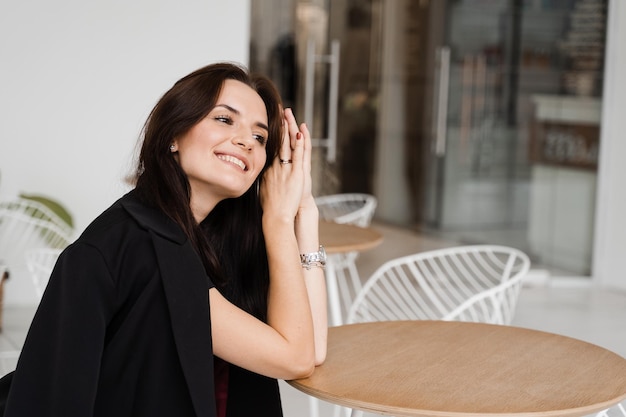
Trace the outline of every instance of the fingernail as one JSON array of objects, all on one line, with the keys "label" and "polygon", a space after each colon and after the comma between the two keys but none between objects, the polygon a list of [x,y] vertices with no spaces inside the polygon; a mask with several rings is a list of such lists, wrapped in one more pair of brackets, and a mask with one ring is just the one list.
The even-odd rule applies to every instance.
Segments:
[{"label": "fingernail", "polygon": [[298,140],[302,139],[302,134],[301,132],[297,132],[296,137],[297,141]]}]

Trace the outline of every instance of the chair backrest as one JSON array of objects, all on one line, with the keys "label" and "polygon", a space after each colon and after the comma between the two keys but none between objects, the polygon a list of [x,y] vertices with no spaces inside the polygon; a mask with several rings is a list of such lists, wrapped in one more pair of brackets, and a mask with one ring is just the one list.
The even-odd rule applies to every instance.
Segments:
[{"label": "chair backrest", "polygon": [[522,282],[530,267],[530,261],[527,255],[516,249],[502,246],[486,245],[472,245],[455,247],[418,253],[391,260],[379,267],[367,281],[357,296],[348,313],[348,323],[391,320],[452,320],[482,322],[498,324],[509,324],[512,320]]},{"label": "chair backrest", "polygon": [[353,224],[362,227],[366,227],[370,225],[377,206],[377,199],[372,195],[361,193],[343,193],[316,197],[315,201],[322,219],[344,224]]},{"label": "chair backrest", "polygon": [[4,245],[18,246],[23,247],[28,240],[37,238],[41,241],[38,246],[61,248],[68,245],[74,230],[55,213],[44,205],[36,201],[19,198],[11,201],[0,201],[0,241]]},{"label": "chair backrest", "polygon": [[55,264],[59,256],[63,249],[57,248],[38,248],[27,250],[25,253],[26,264],[34,284],[37,296],[41,298],[46,287]]},{"label": "chair backrest", "polygon": [[46,206],[36,201],[24,199],[13,200],[0,202],[0,263],[4,264],[11,273],[24,266],[24,255],[27,250],[37,248],[65,248],[70,242],[73,231],[71,227]]}]

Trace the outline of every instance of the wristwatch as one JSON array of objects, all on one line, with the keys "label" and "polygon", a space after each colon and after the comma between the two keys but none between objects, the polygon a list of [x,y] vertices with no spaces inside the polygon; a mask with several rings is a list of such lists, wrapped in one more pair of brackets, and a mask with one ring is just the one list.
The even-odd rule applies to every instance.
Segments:
[{"label": "wristwatch", "polygon": [[318,251],[310,253],[300,254],[300,258],[302,267],[308,270],[313,267],[317,267],[324,268],[326,263],[327,258],[326,253],[324,248],[321,244]]}]

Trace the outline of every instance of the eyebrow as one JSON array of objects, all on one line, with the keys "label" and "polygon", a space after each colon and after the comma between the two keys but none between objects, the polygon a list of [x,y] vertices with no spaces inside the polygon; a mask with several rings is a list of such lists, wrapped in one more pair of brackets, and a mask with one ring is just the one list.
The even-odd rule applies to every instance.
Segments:
[{"label": "eyebrow", "polygon": [[[216,104],[215,107],[221,107],[225,108],[233,113],[237,115],[241,115],[240,111],[226,104]],[[261,122],[257,122],[256,125],[257,126],[267,131],[269,131],[269,129],[267,125]]]}]

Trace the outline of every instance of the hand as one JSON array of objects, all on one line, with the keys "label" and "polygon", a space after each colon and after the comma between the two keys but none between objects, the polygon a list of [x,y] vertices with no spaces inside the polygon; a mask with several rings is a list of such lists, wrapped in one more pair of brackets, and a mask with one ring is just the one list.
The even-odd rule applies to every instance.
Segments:
[{"label": "hand", "polygon": [[[290,138],[297,137],[298,132],[302,135],[304,142],[303,169],[304,180],[301,200],[299,206],[299,211],[307,210],[312,208],[316,208],[315,202],[312,193],[312,183],[311,166],[312,146],[310,133],[306,124],[304,123],[298,125],[291,109],[286,109],[285,114],[285,118],[290,134]],[[292,148],[296,144],[292,143]]]},{"label": "hand", "polygon": [[308,184],[310,189],[310,157],[311,151],[310,136],[306,130],[306,136],[299,130],[291,109],[284,109],[283,136],[278,158],[275,159],[264,175],[260,191],[261,202],[265,215],[278,217],[287,220],[294,221],[303,197],[305,185],[305,177],[309,177]]}]

